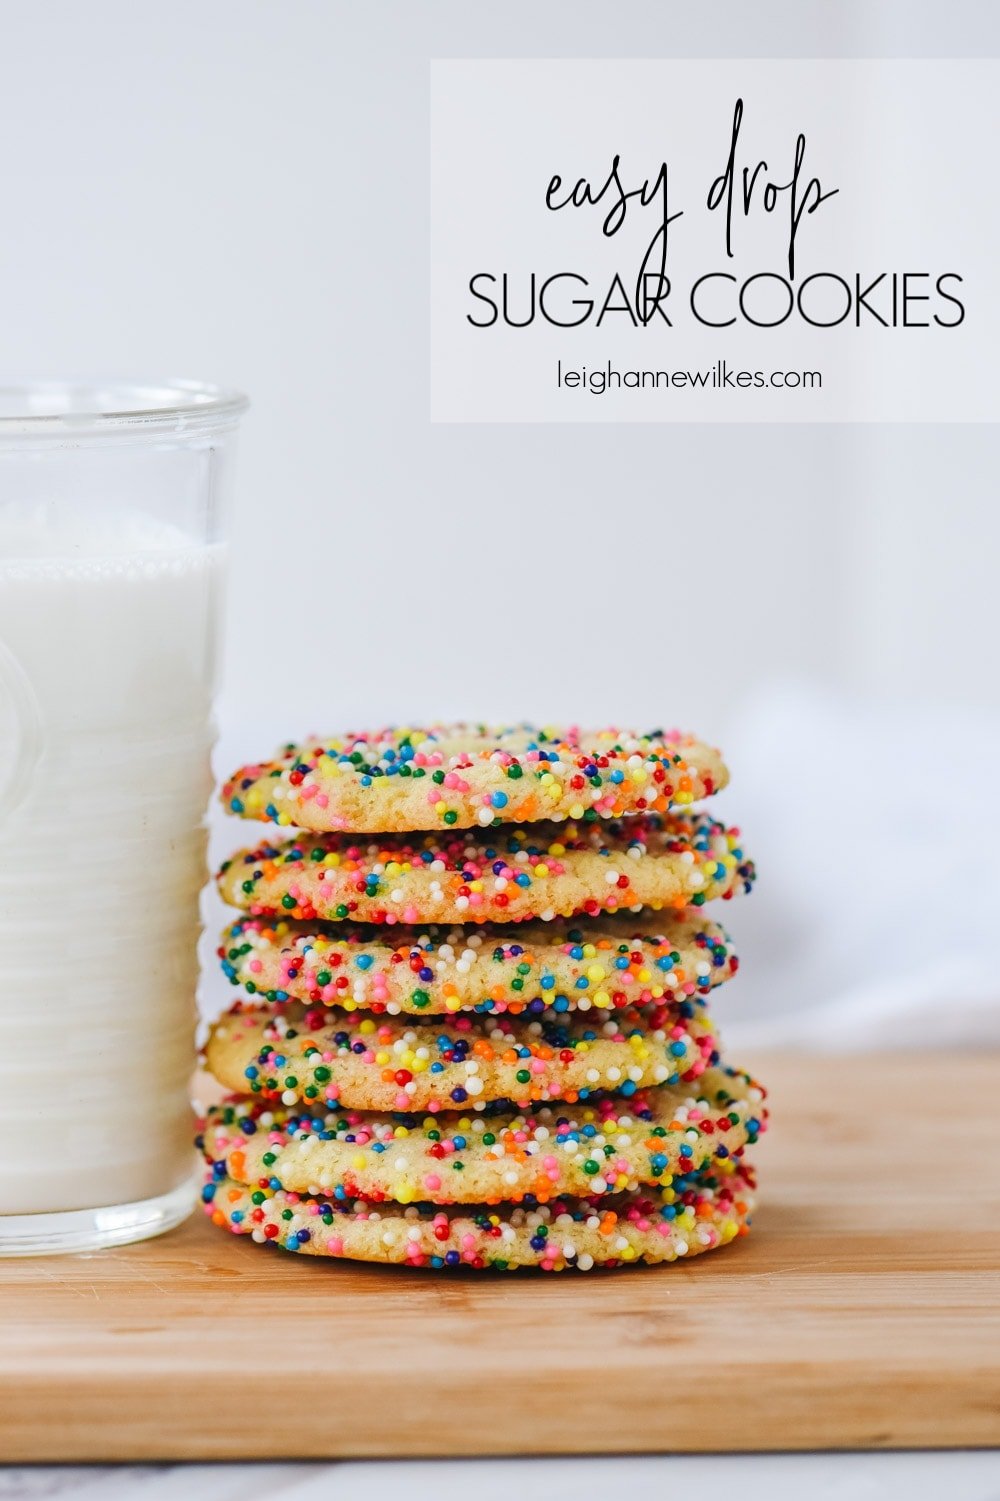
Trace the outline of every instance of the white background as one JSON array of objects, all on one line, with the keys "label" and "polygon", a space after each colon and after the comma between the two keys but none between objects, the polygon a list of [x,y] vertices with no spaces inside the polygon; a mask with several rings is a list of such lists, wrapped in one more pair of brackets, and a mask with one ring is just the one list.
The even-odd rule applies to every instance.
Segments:
[{"label": "white background", "polygon": [[[1000,300],[993,285],[1000,203],[982,184],[997,126],[1000,67],[985,61],[646,59],[587,61],[464,59],[433,64],[431,98],[432,418],[442,421],[997,421],[1000,399],[992,369],[1000,337]],[[719,362],[782,386],[617,385],[593,393],[581,371],[710,372]],[[634,300],[639,268],[667,212],[670,216],[665,267],[671,286],[660,311],[600,312]],[[726,172],[737,100],[744,106],[737,135],[728,258],[725,201],[710,212],[708,190]],[[654,201],[630,200],[611,236],[600,229],[622,192],[639,193],[645,182]],[[793,274],[789,268],[792,206],[789,189],[800,132],[805,142],[797,187]],[[856,278],[872,306],[891,322],[895,276],[898,326],[887,328],[856,303]],[[581,180],[602,197],[597,205],[564,204]],[[646,264],[656,287],[663,241]],[[622,187],[604,190],[615,158]],[[555,175],[558,211],[546,207],[547,190]],[[958,307],[935,291],[941,286],[967,308],[960,324]],[[666,166],[667,202],[652,187]],[[746,212],[743,195],[750,174],[754,183]],[[902,303],[904,289],[927,299]],[[743,317],[736,288],[746,283]],[[765,194],[780,187],[769,213]],[[789,309],[794,288],[803,310]]]},{"label": "white background", "polygon": [[[878,1035],[877,1016],[901,1004],[912,1020],[889,1027],[889,1040],[960,1034],[956,998],[976,1006],[973,1035],[996,1013],[990,928],[997,890],[999,674],[996,669],[997,428],[982,426],[432,425],[429,421],[429,67],[432,56],[622,54],[776,56],[985,51],[996,26],[954,6],[946,39],[931,7],[851,6],[715,6],[712,25],[684,7],[633,1],[621,15],[600,4],[327,3],[323,0],[176,0],[170,7],[9,3],[0,56],[0,350],[9,371],[175,373],[239,384],[254,397],[243,440],[222,713],[221,769],[304,730],[448,715],[688,724],[727,748],[735,779],[723,805],[760,861],[758,892],[730,916],[745,970],[721,1003],[724,1020],[810,1014],[826,1001],[861,1005],[861,1023],[833,1034],[856,1045]],[[222,998],[213,974],[207,1005]]]}]

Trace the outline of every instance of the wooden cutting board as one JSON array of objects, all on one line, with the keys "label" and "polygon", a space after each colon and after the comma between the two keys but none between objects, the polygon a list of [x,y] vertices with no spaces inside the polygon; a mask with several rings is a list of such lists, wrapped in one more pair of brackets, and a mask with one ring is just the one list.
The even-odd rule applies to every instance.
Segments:
[{"label": "wooden cutting board", "polygon": [[340,1456],[991,1445],[1000,1442],[1000,1205],[995,1147],[1000,1138],[1000,1059],[984,1058],[863,1060],[749,1059],[771,1088],[774,1127],[759,1149],[763,1202],[750,1238],[691,1263],[597,1275],[434,1273],[320,1263],[271,1252],[215,1231],[201,1215],[159,1241],[85,1257],[0,1262],[0,1458],[7,1461],[294,1458]]}]

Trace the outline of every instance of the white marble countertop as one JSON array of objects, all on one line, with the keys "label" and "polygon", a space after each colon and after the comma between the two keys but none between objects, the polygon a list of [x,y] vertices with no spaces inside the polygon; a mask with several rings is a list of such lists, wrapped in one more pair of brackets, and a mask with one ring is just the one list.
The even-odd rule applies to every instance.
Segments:
[{"label": "white marble countertop", "polygon": [[1000,1501],[1000,1450],[981,1451],[695,1456],[602,1457],[265,1464],[28,1467],[0,1469],[0,1501],[169,1501],[331,1501],[340,1497],[370,1501],[440,1501],[445,1495],[477,1501],[564,1501],[605,1501],[634,1486],[637,1496],[668,1498],[683,1493],[737,1498],[741,1501],[901,1501]]}]

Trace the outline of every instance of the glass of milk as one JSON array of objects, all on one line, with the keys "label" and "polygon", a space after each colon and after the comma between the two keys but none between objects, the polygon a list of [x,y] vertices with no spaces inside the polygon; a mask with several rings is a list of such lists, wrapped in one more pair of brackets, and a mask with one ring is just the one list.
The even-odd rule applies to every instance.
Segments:
[{"label": "glass of milk", "polygon": [[0,1255],[92,1249],[142,1239],[170,1228],[190,1213],[195,1191],[189,1087],[194,1060],[199,894],[205,878],[205,815],[209,793],[218,608],[224,563],[222,520],[231,477],[236,429],[247,402],[241,394],[187,382],[29,382],[0,389]]}]

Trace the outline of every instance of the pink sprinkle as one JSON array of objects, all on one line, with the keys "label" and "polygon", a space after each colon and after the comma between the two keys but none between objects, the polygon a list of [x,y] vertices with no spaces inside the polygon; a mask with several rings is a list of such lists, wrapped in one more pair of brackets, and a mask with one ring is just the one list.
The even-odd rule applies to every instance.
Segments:
[{"label": "pink sprinkle", "polygon": [[441,1186],[441,1180],[439,1176],[435,1174],[427,1174],[424,1180],[425,1187],[430,1191],[437,1191]]}]

